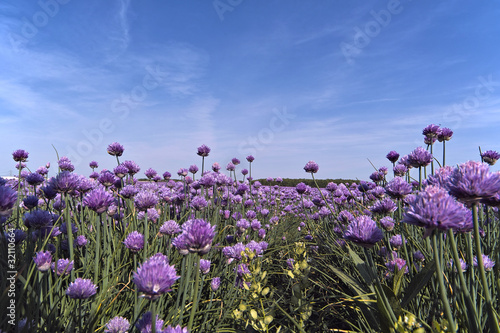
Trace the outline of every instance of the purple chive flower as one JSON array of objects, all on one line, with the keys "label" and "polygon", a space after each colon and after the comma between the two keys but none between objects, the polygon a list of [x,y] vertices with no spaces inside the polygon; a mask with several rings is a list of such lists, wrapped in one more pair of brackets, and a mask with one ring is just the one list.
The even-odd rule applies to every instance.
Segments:
[{"label": "purple chive flower", "polygon": [[131,185],[127,185],[121,189],[119,194],[125,198],[129,199],[133,197],[138,193],[138,189],[135,186]]},{"label": "purple chive flower", "polygon": [[437,137],[439,133],[439,127],[440,126],[433,124],[426,126],[423,130],[422,134],[428,138],[437,138]]},{"label": "purple chive flower", "polygon": [[160,227],[159,232],[164,235],[173,235],[180,232],[181,230],[180,226],[179,225],[176,221],[172,220],[167,220],[169,221],[165,221]]},{"label": "purple chive flower", "polygon": [[204,157],[208,156],[211,150],[209,147],[204,144],[197,148],[197,155]]},{"label": "purple chive flower", "polygon": [[74,262],[69,260],[70,259],[60,259],[57,261],[57,265],[53,262],[51,265],[52,271],[56,273],[59,276],[65,274],[63,275],[68,275],[71,271],[73,268]]},{"label": "purple chive flower", "polygon": [[491,150],[490,150],[483,152],[481,155],[482,160],[486,163],[490,165],[490,166],[495,164],[498,159],[500,159],[500,155],[498,152]]},{"label": "purple chive flower", "polygon": [[58,193],[73,193],[78,187],[79,179],[78,175],[75,174],[68,171],[62,171],[55,177],[51,178],[49,185]]},{"label": "purple chive flower", "polygon": [[89,164],[90,168],[93,170],[97,168],[98,168],[98,162],[94,161],[91,161]]},{"label": "purple chive flower", "polygon": [[189,253],[198,253],[201,255],[208,253],[211,248],[213,239],[215,236],[215,230],[216,226],[211,226],[209,223],[202,219],[187,220],[182,226],[182,233],[173,240],[172,244],[178,249],[181,254],[185,255]]},{"label": "purple chive flower", "polygon": [[386,156],[386,157],[389,161],[393,163],[397,162],[397,159],[398,161],[400,154],[395,151],[390,151]]},{"label": "purple chive flower", "polygon": [[126,333],[129,331],[130,327],[130,323],[126,318],[118,316],[117,316],[113,318],[106,324],[106,330],[103,332],[108,333]]},{"label": "purple chive flower", "polygon": [[36,173],[30,173],[25,179],[28,184],[32,186],[36,186],[42,184],[45,179],[41,174],[34,172]]},{"label": "purple chive flower", "polygon": [[44,272],[48,271],[51,267],[52,261],[52,255],[50,251],[39,251],[41,252],[37,252],[35,257],[33,257],[33,259],[39,271]]},{"label": "purple chive flower", "polygon": [[150,300],[153,300],[159,297],[163,294],[171,290],[170,288],[180,276],[176,276],[176,271],[173,265],[168,265],[168,261],[165,256],[156,255],[151,257],[139,266],[134,274],[133,280],[136,285],[138,290],[142,293],[144,297]]},{"label": "purple chive flower", "polygon": [[408,163],[413,167],[417,168],[426,166],[430,164],[432,160],[432,154],[423,148],[421,147],[417,147],[413,152],[408,155]]},{"label": "purple chive flower", "polygon": [[379,171],[374,171],[369,177],[373,182],[377,183],[383,181],[385,179],[385,175],[384,173]]},{"label": "purple chive flower", "polygon": [[440,186],[444,188],[447,188],[449,179],[454,169],[454,168],[450,166],[446,166],[440,168],[435,171],[434,175],[429,175],[427,179],[424,180],[424,184],[425,186],[429,185],[433,185]]},{"label": "purple chive flower", "polygon": [[425,261],[425,257],[421,251],[419,250],[418,250],[413,253],[414,260],[415,259],[417,261],[421,261],[421,262]]},{"label": "purple chive flower", "polygon": [[14,206],[17,200],[17,192],[9,187],[5,186],[0,186],[0,217],[7,217],[11,215]]},{"label": "purple chive flower", "polygon": [[[403,245],[403,238],[401,234],[397,234],[397,235],[392,236],[389,241],[391,246],[396,248],[398,249],[402,247]],[[405,238],[405,243],[407,243],[407,241]]]},{"label": "purple chive flower", "polygon": [[116,177],[120,178],[120,179],[125,177],[128,173],[128,168],[122,163],[113,169],[113,173],[114,173]]},{"label": "purple chive flower", "polygon": [[23,218],[25,226],[29,228],[40,229],[44,227],[51,226],[53,222],[53,215],[49,211],[41,210],[33,210],[35,211],[25,213]]},{"label": "purple chive flower", "polygon": [[39,167],[36,171],[36,173],[41,174],[39,175],[46,176],[48,174],[49,170],[44,166]]},{"label": "purple chive flower", "polygon": [[121,157],[124,151],[124,147],[120,144],[116,142],[113,143],[112,143],[107,147],[107,151],[109,155]]},{"label": "purple chive flower", "polygon": [[179,325],[173,327],[169,325],[164,331],[164,333],[189,333],[188,328],[184,328]]},{"label": "purple chive flower", "polygon": [[352,222],[348,225],[346,230],[344,233],[344,238],[357,244],[364,247],[371,248],[379,241],[383,238],[383,233],[381,229],[377,227],[377,223],[369,217],[363,215],[358,217]]},{"label": "purple chive flower", "polygon": [[210,260],[200,259],[199,267],[201,272],[204,274],[208,274],[210,270],[211,261]]},{"label": "purple chive flower", "polygon": [[233,158],[231,161],[235,166],[240,164],[240,160],[236,158]]},{"label": "purple chive flower", "polygon": [[438,134],[437,138],[439,142],[448,141],[452,138],[453,132],[451,129],[447,128],[440,128]]},{"label": "purple chive flower", "polygon": [[141,191],[135,195],[134,200],[135,205],[137,209],[141,211],[145,211],[150,208],[154,207],[158,202],[158,198],[156,194],[151,191],[145,190]]},{"label": "purple chive flower", "polygon": [[212,164],[212,170],[217,173],[220,171],[221,167],[219,163],[217,162],[216,162]]},{"label": "purple chive flower", "polygon": [[[482,258],[483,264],[485,271],[491,271],[493,268],[495,264],[495,261],[491,260],[488,255],[486,255],[482,254]],[[478,263],[477,256],[474,256],[473,261],[473,263],[474,267],[478,267]]]},{"label": "purple chive flower", "polygon": [[393,230],[395,225],[394,221],[392,217],[387,216],[379,220],[382,227],[384,230],[389,232]]},{"label": "purple chive flower", "polygon": [[162,176],[163,176],[164,180],[168,181],[168,179],[169,181],[171,177],[171,173],[167,171],[165,171]]},{"label": "purple chive flower", "polygon": [[29,195],[23,199],[23,205],[29,210],[30,210],[37,207],[38,205],[39,200],[37,196],[31,195]]},{"label": "purple chive flower", "polygon": [[144,174],[145,174],[148,179],[152,179],[157,175],[157,171],[151,168],[150,168],[146,170]]},{"label": "purple chive flower", "polygon": [[117,181],[117,177],[115,177],[115,175],[109,171],[106,170],[106,171],[103,170],[100,174],[97,180],[99,180],[97,181],[103,185],[103,186],[108,187],[112,185]]},{"label": "purple chive flower", "polygon": [[190,203],[190,207],[197,211],[200,211],[207,207],[208,203],[207,200],[202,197],[197,196],[193,198]]},{"label": "purple chive flower", "polygon": [[26,162],[28,158],[29,153],[24,150],[21,149],[14,151],[12,154],[14,161],[19,162]]},{"label": "purple chive flower", "polygon": [[373,213],[384,214],[382,215],[388,214],[394,212],[397,208],[396,204],[390,199],[389,198],[385,198],[376,202],[370,207],[370,211]]},{"label": "purple chive flower", "polygon": [[246,157],[247,161],[251,163],[253,162],[255,158],[251,155],[250,155]]},{"label": "purple chive flower", "polygon": [[463,229],[468,223],[468,215],[470,215],[470,211],[451,197],[445,189],[435,186],[427,186],[423,191],[419,192],[411,203],[403,218],[402,222],[408,223],[426,228],[424,237],[429,235],[435,229],[445,231],[449,229]]},{"label": "purple chive flower", "polygon": [[128,173],[131,177],[132,176],[136,174],[140,171],[140,167],[133,161],[126,161],[122,163],[128,169]]},{"label": "purple chive flower", "polygon": [[229,171],[234,171],[235,169],[235,165],[231,162],[229,162],[226,167],[226,170]]},{"label": "purple chive flower", "polygon": [[[139,319],[137,321],[135,325],[135,326],[139,331],[141,333],[151,333],[152,331],[152,313],[148,311]],[[155,325],[157,333],[165,333],[164,329],[163,331],[164,322],[161,318],[160,320],[158,315],[156,315],[156,325]]]},{"label": "purple chive flower", "polygon": [[85,236],[84,235],[80,235],[76,237],[76,241],[75,243],[78,247],[82,247],[86,246],[88,242]]},{"label": "purple chive flower", "polygon": [[71,282],[65,293],[71,298],[76,299],[86,299],[96,294],[97,290],[97,286],[93,284],[91,280],[87,279],[78,278],[73,282]]},{"label": "purple chive flower", "polygon": [[464,163],[455,168],[450,176],[447,186],[449,193],[458,199],[458,200],[467,204],[477,203],[480,199],[485,199],[495,196],[500,190],[500,173],[490,173],[488,164],[474,161],[470,161],[465,163]]},{"label": "purple chive flower", "polygon": [[73,172],[75,168],[74,169],[74,165],[73,165],[68,157],[67,157],[64,156],[59,159],[58,164],[60,170],[63,171]]},{"label": "purple chive flower", "polygon": [[297,192],[297,193],[302,194],[304,194],[307,190],[307,185],[306,185],[302,182],[301,182],[297,184],[295,188]]},{"label": "purple chive flower", "polygon": [[144,242],[145,244],[144,236],[145,235],[143,235],[137,231],[133,231],[126,237],[123,243],[124,243],[125,247],[126,247],[133,252],[138,252],[144,248]]},{"label": "purple chive flower", "polygon": [[425,137],[424,139],[424,143],[427,145],[433,145],[435,143],[436,139],[435,137]]},{"label": "purple chive flower", "polygon": [[249,171],[246,169],[242,169],[241,172],[245,177],[247,175]]},{"label": "purple chive flower", "polygon": [[217,291],[219,289],[220,283],[221,282],[220,277],[216,277],[212,279],[211,283],[211,287],[212,291]]},{"label": "purple chive flower", "polygon": [[83,206],[87,207],[91,210],[99,214],[106,212],[109,206],[114,203],[114,199],[112,194],[102,188],[98,188],[91,191],[84,197],[83,202]]},{"label": "purple chive flower", "polygon": [[195,174],[199,171],[199,168],[195,165],[191,165],[188,170],[189,170],[190,173]]},{"label": "purple chive flower", "polygon": [[412,185],[410,184],[401,177],[395,177],[385,186],[385,190],[387,194],[393,198],[397,199],[401,199],[405,197],[412,192]]},{"label": "purple chive flower", "polygon": [[319,168],[318,164],[313,161],[309,161],[304,167],[305,172],[310,173],[317,173],[319,169]]},{"label": "purple chive flower", "polygon": [[405,271],[404,274],[407,274],[409,271],[406,261],[404,259],[397,257],[396,257],[393,259],[386,263],[386,266],[390,272],[395,273],[396,273],[396,269],[397,271],[401,271],[404,267]]}]

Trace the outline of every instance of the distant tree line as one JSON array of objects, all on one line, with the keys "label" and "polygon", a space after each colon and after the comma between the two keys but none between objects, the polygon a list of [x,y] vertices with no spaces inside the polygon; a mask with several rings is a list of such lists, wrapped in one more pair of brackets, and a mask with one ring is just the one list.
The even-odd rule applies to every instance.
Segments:
[{"label": "distant tree line", "polygon": [[[303,183],[312,187],[316,186],[312,179],[295,179],[283,178],[283,181],[280,183],[276,182],[275,180],[270,182],[265,179],[255,179],[259,181],[263,185],[276,185],[278,184],[282,186],[295,187],[299,183]],[[320,188],[325,188],[328,183],[332,182],[337,184],[344,183],[355,183],[359,184],[359,180],[345,179],[316,179],[316,182]]]}]

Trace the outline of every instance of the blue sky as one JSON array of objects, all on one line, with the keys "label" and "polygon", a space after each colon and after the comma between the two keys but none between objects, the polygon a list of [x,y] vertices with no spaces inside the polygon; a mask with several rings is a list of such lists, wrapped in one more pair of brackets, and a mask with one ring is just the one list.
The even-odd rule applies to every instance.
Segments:
[{"label": "blue sky", "polygon": [[[56,152],[71,159],[78,173],[90,174],[89,161],[97,160],[101,168],[113,169],[117,161],[105,151],[110,142],[119,142],[126,148],[121,160],[135,160],[142,172],[151,167],[161,173],[202,163],[195,149],[204,143],[213,150],[205,163],[219,162],[223,167],[235,156],[246,166],[245,156],[252,154],[255,158],[252,168],[253,177],[309,178],[302,168],[311,159],[321,166],[316,178],[368,179],[374,167],[390,166],[384,155],[393,149],[404,156],[423,143],[422,129],[428,124],[437,124],[454,130],[454,136],[447,146],[447,165],[479,159],[479,149],[500,151],[500,66],[498,60],[500,45],[500,2],[426,1],[310,1],[188,0],[184,1],[70,0],[4,0],[0,5],[0,124],[3,143],[0,147],[0,176],[16,172],[11,153],[17,149],[26,149],[30,154],[28,166],[33,170],[50,161],[54,175],[57,160]],[[439,143],[434,149],[436,157],[441,160],[442,147]]]}]

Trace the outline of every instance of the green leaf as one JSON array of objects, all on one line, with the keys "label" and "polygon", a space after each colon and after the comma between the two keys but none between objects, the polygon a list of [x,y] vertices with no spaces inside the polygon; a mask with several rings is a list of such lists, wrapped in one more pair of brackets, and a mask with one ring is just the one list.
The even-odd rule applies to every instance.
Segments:
[{"label": "green leaf", "polygon": [[372,285],[374,279],[373,275],[373,271],[372,268],[367,265],[359,256],[359,255],[350,248],[349,249],[349,253],[352,259],[355,264],[358,271],[368,285]]},{"label": "green leaf", "polygon": [[401,305],[404,309],[408,304],[408,303],[414,299],[425,285],[426,285],[431,278],[434,273],[436,269],[436,265],[434,260],[430,262],[416,275],[414,277],[406,289],[404,295]]}]

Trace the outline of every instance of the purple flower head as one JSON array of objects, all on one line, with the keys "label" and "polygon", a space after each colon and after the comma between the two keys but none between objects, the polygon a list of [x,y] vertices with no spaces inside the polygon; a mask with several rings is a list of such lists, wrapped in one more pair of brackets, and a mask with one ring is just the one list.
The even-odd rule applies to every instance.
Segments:
[{"label": "purple flower head", "polygon": [[246,157],[246,160],[251,163],[253,162],[255,158],[251,155],[250,155]]},{"label": "purple flower head", "polygon": [[389,198],[385,198],[383,199],[378,201],[374,203],[375,204],[369,208],[372,213],[376,213],[384,215],[394,212],[397,208],[396,204],[390,199]]},{"label": "purple flower head", "polygon": [[201,272],[204,274],[208,274],[210,270],[211,261],[210,260],[200,259],[199,267]]},{"label": "purple flower head", "polygon": [[[399,249],[402,245],[403,247],[403,238],[401,234],[397,234],[397,235],[392,236],[389,241],[391,246],[396,248]],[[407,241],[405,238],[405,243],[407,243]]]},{"label": "purple flower head", "polygon": [[317,173],[319,169],[319,167],[317,163],[313,161],[309,161],[304,167],[305,172],[310,173]]},{"label": "purple flower head", "polygon": [[253,219],[250,224],[250,226],[252,229],[252,230],[256,231],[260,229],[261,227],[261,223],[257,219]]},{"label": "purple flower head", "polygon": [[189,333],[189,332],[188,328],[184,328],[179,325],[173,327],[169,325],[164,331],[164,333]]},{"label": "purple flower head", "polygon": [[173,265],[168,265],[168,261],[165,256],[160,256],[156,255],[151,257],[139,266],[134,274],[133,280],[136,285],[139,292],[143,293],[143,297],[153,300],[159,297],[163,294],[171,290],[170,288],[176,280],[181,277],[176,275],[177,274]]},{"label": "purple flower head", "polygon": [[204,144],[197,148],[197,155],[204,157],[208,156],[211,150],[209,147]]},{"label": "purple flower head", "polygon": [[41,252],[37,252],[35,257],[33,257],[33,259],[39,271],[44,272],[48,271],[51,267],[52,261],[52,255],[50,251],[39,251]]},{"label": "purple flower head", "polygon": [[69,287],[67,288],[66,293],[70,298],[77,299],[86,299],[96,294],[97,290],[97,286],[93,284],[91,280],[87,279],[77,278],[74,282],[70,283]]},{"label": "purple flower head", "polygon": [[30,173],[25,179],[28,184],[34,186],[40,185],[45,179],[41,174],[34,172],[36,173]]},{"label": "purple flower head", "polygon": [[117,181],[117,177],[111,172],[106,170],[103,170],[100,174],[97,180],[99,180],[97,181],[103,185],[103,186],[108,187],[112,185]]},{"label": "purple flower head", "polygon": [[421,251],[419,250],[418,250],[414,252],[413,256],[415,260],[423,262],[424,260],[425,262],[425,257]]},{"label": "purple flower head", "polygon": [[125,167],[127,167],[129,175],[132,176],[136,174],[140,171],[140,167],[133,161],[126,161],[122,163]]},{"label": "purple flower head", "polygon": [[60,158],[58,162],[59,169],[62,171],[66,171],[73,172],[75,168],[68,157],[63,156],[63,157]]},{"label": "purple flower head", "polygon": [[[485,271],[491,271],[495,265],[495,261],[491,260],[488,255],[481,254],[482,258],[483,264]],[[473,261],[473,265],[474,267],[478,267],[478,261],[477,256],[474,256]]]},{"label": "purple flower head", "polygon": [[424,140],[424,144],[429,145],[433,145],[435,143],[436,139],[435,137],[425,137]]},{"label": "purple flower head", "polygon": [[59,259],[57,262],[57,266],[55,262],[51,264],[52,271],[56,273],[58,275],[68,275],[71,271],[73,268],[74,262],[69,260],[70,259]]},{"label": "purple flower head", "polygon": [[412,192],[412,185],[410,184],[401,177],[395,177],[386,185],[385,190],[387,194],[393,198],[397,199],[401,199],[403,198]]},{"label": "purple flower head", "polygon": [[[135,325],[135,326],[139,331],[141,333],[152,333],[152,313],[148,311],[139,319],[137,321]],[[156,323],[155,327],[157,333],[165,333],[164,329],[163,331],[164,322],[161,318],[160,320],[158,315],[156,315],[156,319],[155,317]]]},{"label": "purple flower head", "polygon": [[121,157],[124,151],[124,147],[120,144],[116,142],[113,143],[112,143],[107,147],[107,151],[109,155]]},{"label": "purple flower head", "polygon": [[377,227],[377,223],[367,216],[361,215],[348,225],[346,230],[344,233],[344,238],[364,247],[371,248],[379,241],[383,238],[383,233],[381,229]]},{"label": "purple flower head", "polygon": [[470,211],[448,194],[446,190],[440,187],[434,186],[427,186],[423,191],[419,192],[411,203],[403,218],[402,222],[408,223],[426,228],[425,236],[429,235],[432,230],[436,229],[444,231],[450,229],[462,229],[467,223]]},{"label": "purple flower head", "polygon": [[26,162],[28,158],[29,153],[24,150],[20,149],[19,150],[15,150],[12,154],[14,161],[19,162]]},{"label": "purple flower head", "polygon": [[467,204],[471,204],[477,202],[482,199],[486,199],[492,197],[500,191],[500,173],[496,172],[494,173],[490,172],[488,164],[474,161],[470,161],[460,165],[456,168],[455,168],[450,176],[447,186],[449,193],[458,199],[458,200]]},{"label": "purple flower head", "polygon": [[231,162],[229,162],[226,167],[226,170],[229,171],[234,171],[235,169],[235,165]]},{"label": "purple flower head", "polygon": [[41,174],[39,175],[45,176],[47,175],[49,171],[47,170],[49,169],[44,166],[39,167],[36,171],[36,173]]},{"label": "purple flower head", "polygon": [[246,169],[242,169],[241,172],[245,177],[247,175],[249,171]]},{"label": "purple flower head", "polygon": [[211,284],[211,288],[213,291],[217,291],[219,289],[220,283],[221,282],[220,277],[216,277],[212,279]]},{"label": "purple flower head", "polygon": [[163,176],[164,180],[168,181],[168,179],[169,181],[171,177],[171,173],[167,171],[165,171],[162,176]]},{"label": "purple flower head", "polygon": [[211,248],[213,239],[215,236],[215,230],[216,226],[211,226],[209,223],[202,219],[187,220],[182,226],[182,233],[173,240],[172,244],[178,249],[181,254],[185,254],[198,252],[201,255],[208,253]]},{"label": "purple flower head", "polygon": [[408,163],[413,167],[417,168],[426,166],[430,164],[432,160],[432,154],[423,148],[421,147],[417,147],[413,152],[408,155]]},{"label": "purple flower head", "polygon": [[145,244],[144,235],[138,232],[139,231],[134,231],[128,234],[128,235],[123,242],[125,246],[126,247],[133,252],[138,252],[144,248],[144,242]]},{"label": "purple flower head", "polygon": [[398,161],[400,154],[395,151],[390,151],[386,156],[386,157],[389,161],[393,163],[397,162],[397,159]]},{"label": "purple flower head", "polygon": [[173,235],[180,232],[181,230],[180,226],[179,225],[176,221],[172,220],[168,220],[163,223],[159,230],[160,233],[166,235]]},{"label": "purple flower head", "polygon": [[240,164],[240,160],[236,158],[233,158],[231,161],[235,166]]},{"label": "purple flower head", "polygon": [[135,186],[131,185],[127,185],[121,189],[120,194],[122,196],[129,199],[133,197],[138,193],[138,189]]},{"label": "purple flower head", "polygon": [[49,211],[41,210],[33,210],[35,211],[25,213],[23,218],[25,226],[29,228],[40,229],[44,227],[51,226],[52,226],[53,220],[53,215]]},{"label": "purple flower head", "polygon": [[389,232],[393,230],[395,225],[394,221],[392,217],[387,216],[380,219],[380,223],[382,227],[384,230]]},{"label": "purple flower head", "polygon": [[[462,271],[465,272],[467,270],[468,266],[466,262],[461,258],[459,258],[460,266]],[[450,259],[449,263],[449,267],[453,268],[456,273],[457,271],[458,270],[454,267],[454,263],[453,259]]]},{"label": "purple flower head", "polygon": [[113,169],[113,173],[114,173],[116,177],[120,178],[120,179],[125,177],[128,173],[128,168],[122,163]]},{"label": "purple flower head", "polygon": [[80,235],[76,237],[76,242],[75,242],[78,247],[82,247],[87,245],[88,242],[85,236],[84,235]]},{"label": "purple flower head", "polygon": [[439,133],[439,126],[437,125],[432,124],[427,126],[423,129],[423,130],[422,134],[427,137],[430,138],[437,138],[437,137]]},{"label": "purple flower head", "polygon": [[117,316],[113,318],[106,324],[106,330],[103,332],[108,333],[126,333],[129,331],[130,327],[130,323],[126,318],[118,316]]},{"label": "purple flower head", "polygon": [[83,201],[83,205],[87,207],[91,210],[99,214],[104,213],[108,208],[114,202],[114,198],[112,194],[102,188],[98,188],[91,191],[84,197]]},{"label": "purple flower head", "polygon": [[193,198],[190,204],[190,207],[197,211],[201,211],[202,210],[208,206],[208,203],[206,199],[200,196],[197,196]]},{"label": "purple flower head", "polygon": [[425,186],[429,185],[433,185],[440,186],[444,188],[447,188],[449,180],[449,178],[453,172],[454,168],[450,166],[446,166],[440,168],[435,171],[434,175],[429,175],[427,179],[425,179],[424,184]]},{"label": "purple flower head", "polygon": [[39,200],[37,196],[31,195],[29,195],[22,200],[23,202],[24,207],[25,207],[29,210],[30,210],[37,207],[38,205]]},{"label": "purple flower head", "polygon": [[94,161],[91,161],[89,164],[90,168],[93,170],[97,168],[98,168],[98,162]]},{"label": "purple flower head", "polygon": [[140,192],[136,194],[134,198],[134,202],[136,207],[139,211],[145,211],[150,208],[154,207],[158,202],[158,196],[154,193],[151,191],[145,190],[141,190]]},{"label": "purple flower head", "polygon": [[404,268],[405,269],[405,273],[406,275],[409,271],[406,261],[404,259],[397,257],[392,260],[386,263],[386,266],[390,272],[396,273],[396,271],[400,271]]},{"label": "purple flower head", "polygon": [[150,168],[146,170],[144,174],[145,174],[148,179],[152,179],[157,175],[157,171],[151,168]]},{"label": "purple flower head", "polygon": [[239,230],[241,233],[250,227],[250,222],[247,220],[245,219],[241,219],[237,221],[236,226]]},{"label": "purple flower head", "polygon": [[188,170],[189,170],[189,172],[193,174],[193,175],[197,173],[199,170],[199,168],[195,165],[191,165]]},{"label": "purple flower head", "polygon": [[486,163],[490,165],[494,165],[499,158],[500,160],[500,155],[498,152],[491,150],[490,150],[483,152],[481,155],[482,160]]},{"label": "purple flower head", "polygon": [[439,142],[448,141],[452,138],[453,132],[451,129],[447,128],[440,128],[438,133],[438,137],[437,138]]},{"label": "purple flower head", "polygon": [[17,200],[17,192],[9,187],[5,186],[0,186],[0,217],[7,217],[11,215],[14,206]]},{"label": "purple flower head", "polygon": [[217,162],[216,162],[212,164],[212,170],[217,173],[220,171],[221,167],[219,163]]},{"label": "purple flower head", "polygon": [[79,179],[78,175],[68,171],[62,171],[55,177],[50,180],[49,184],[56,192],[61,193],[73,193],[78,187]]},{"label": "purple flower head", "polygon": [[373,182],[377,183],[383,181],[385,179],[385,175],[384,173],[379,171],[374,171],[369,177]]}]

